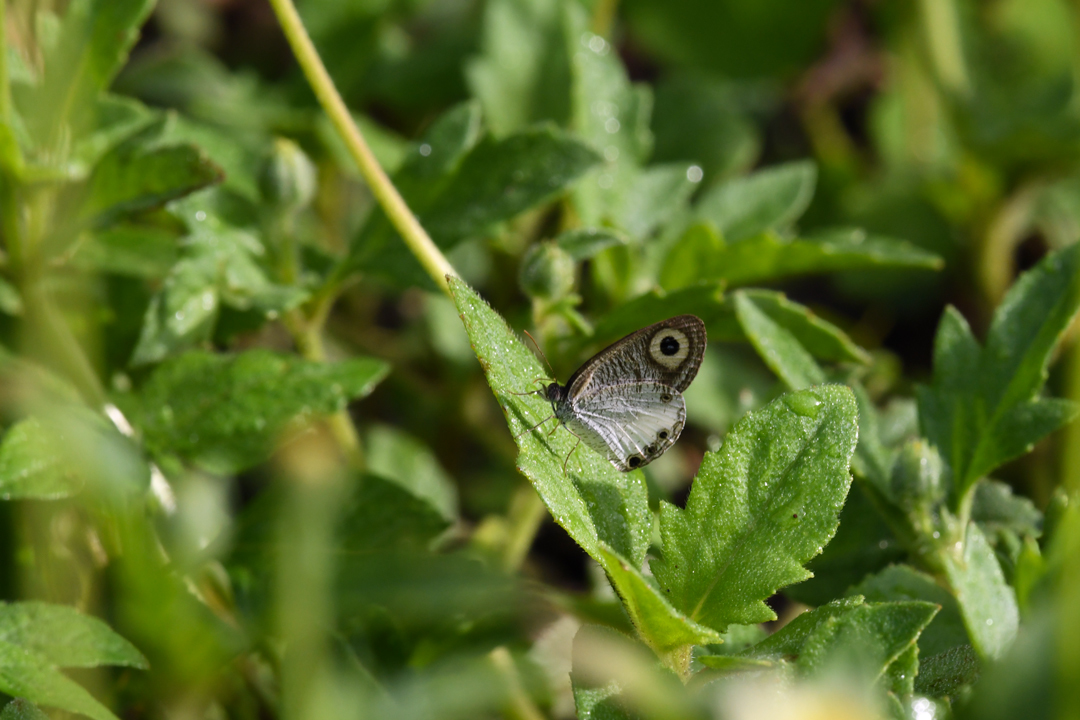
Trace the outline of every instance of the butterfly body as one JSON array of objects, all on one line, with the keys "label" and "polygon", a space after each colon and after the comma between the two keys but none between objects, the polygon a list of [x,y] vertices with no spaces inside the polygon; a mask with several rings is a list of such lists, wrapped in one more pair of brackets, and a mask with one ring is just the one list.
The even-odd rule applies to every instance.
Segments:
[{"label": "butterfly body", "polygon": [[682,393],[696,375],[702,361],[706,344],[704,323],[693,315],[682,315],[644,328],[621,339],[593,357],[574,373],[565,385],[550,382],[542,392],[552,405],[556,418],[585,444],[608,459],[618,469],[624,472],[643,467],[664,453],[678,438],[685,424],[685,404]]}]

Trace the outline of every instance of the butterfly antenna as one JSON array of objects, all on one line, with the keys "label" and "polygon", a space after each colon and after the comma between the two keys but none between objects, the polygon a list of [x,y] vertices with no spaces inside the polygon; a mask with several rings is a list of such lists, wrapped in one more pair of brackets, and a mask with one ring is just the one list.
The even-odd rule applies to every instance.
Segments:
[{"label": "butterfly antenna", "polygon": [[[555,414],[549,416],[535,425],[531,427],[525,429],[513,437],[515,441],[523,435],[534,430],[555,417]],[[556,429],[559,428],[557,424]]]},{"label": "butterfly antenna", "polygon": [[538,351],[551,372],[551,377],[555,378],[553,369],[542,350],[537,343],[530,333],[526,330],[522,331],[526,334]]},{"label": "butterfly antenna", "polygon": [[[546,391],[542,390],[535,390],[533,391],[521,392],[505,391],[509,394],[517,396],[526,396],[531,395],[542,394]],[[540,379],[534,380],[534,382],[546,380],[542,378]]]}]

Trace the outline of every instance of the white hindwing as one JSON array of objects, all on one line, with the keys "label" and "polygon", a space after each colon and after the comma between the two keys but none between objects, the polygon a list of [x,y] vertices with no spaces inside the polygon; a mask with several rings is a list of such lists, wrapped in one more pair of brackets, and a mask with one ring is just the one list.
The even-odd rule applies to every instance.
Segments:
[{"label": "white hindwing", "polygon": [[685,404],[682,395],[672,387],[658,382],[637,382],[603,386],[592,392],[571,399],[575,417],[567,422],[568,428],[588,446],[606,457],[620,472],[642,467],[661,455],[679,436],[685,423]]}]

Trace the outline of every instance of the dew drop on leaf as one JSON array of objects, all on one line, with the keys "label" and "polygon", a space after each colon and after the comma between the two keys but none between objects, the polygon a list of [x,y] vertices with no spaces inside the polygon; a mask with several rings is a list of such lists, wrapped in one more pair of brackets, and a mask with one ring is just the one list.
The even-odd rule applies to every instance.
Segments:
[{"label": "dew drop on leaf", "polygon": [[800,416],[812,418],[817,416],[819,409],[822,404],[821,401],[809,394],[803,393],[797,393],[785,397],[784,402],[790,409]]}]

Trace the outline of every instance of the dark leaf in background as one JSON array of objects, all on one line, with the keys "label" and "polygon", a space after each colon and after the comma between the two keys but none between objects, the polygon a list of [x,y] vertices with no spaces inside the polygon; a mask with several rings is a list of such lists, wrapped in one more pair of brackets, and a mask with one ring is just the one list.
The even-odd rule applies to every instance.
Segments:
[{"label": "dark leaf in background", "polygon": [[823,46],[827,21],[837,3],[833,0],[812,0],[793,6],[781,0],[675,0],[660,2],[649,0],[630,0],[625,7],[631,30],[657,55],[678,66],[699,68],[709,73],[730,77],[749,78],[790,73],[798,66],[809,61]]},{"label": "dark leaf in background", "polygon": [[292,423],[343,410],[350,401],[369,394],[390,369],[383,361],[367,358],[356,358],[336,363],[315,363],[265,350],[254,350],[234,355],[216,354],[193,351],[166,362],[155,370],[141,392],[142,415],[138,418],[147,446],[155,453],[178,456],[214,472],[235,473],[265,460]]},{"label": "dark leaf in background", "polygon": [[[476,108],[464,105],[434,125],[417,149],[418,159],[408,158],[395,177],[395,183],[436,244],[446,251],[465,240],[490,232],[494,226],[561,193],[599,159],[594,152],[575,138],[552,127],[525,130],[501,139],[487,137],[477,140]],[[398,238],[385,216],[378,210],[353,242],[351,264],[399,287],[414,285],[431,288],[432,282]]]}]

